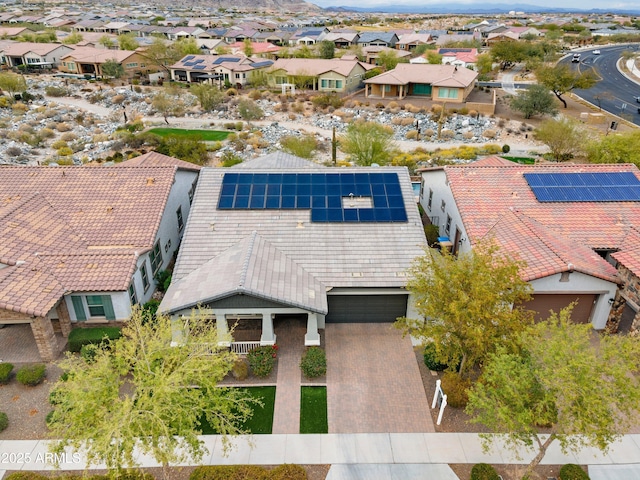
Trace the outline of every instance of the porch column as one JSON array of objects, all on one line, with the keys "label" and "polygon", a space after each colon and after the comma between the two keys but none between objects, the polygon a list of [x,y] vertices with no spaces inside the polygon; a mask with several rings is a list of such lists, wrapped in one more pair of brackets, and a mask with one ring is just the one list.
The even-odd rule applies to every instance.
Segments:
[{"label": "porch column", "polygon": [[59,353],[59,349],[51,321],[51,320],[45,317],[35,317],[30,324],[38,349],[40,355],[43,361],[49,362],[55,360]]},{"label": "porch column", "polygon": [[261,345],[274,345],[276,342],[276,336],[274,332],[273,323],[273,318],[271,313],[262,313],[262,332],[260,341]]},{"label": "porch column", "polygon": [[320,337],[318,331],[318,321],[316,313],[307,313],[307,332],[305,335],[305,346],[320,346]]},{"label": "porch column", "polygon": [[69,313],[64,297],[59,303],[56,309],[59,318],[59,322],[63,336],[63,337],[67,338],[71,330],[71,325]]},{"label": "porch column", "polygon": [[186,70],[187,82],[191,83],[191,77],[190,73],[191,73],[190,71]]},{"label": "porch column", "polygon": [[386,85],[382,85],[381,90],[381,96],[384,100],[385,97]]},{"label": "porch column", "polygon": [[231,344],[231,338],[229,332],[228,323],[226,317],[226,315],[213,312],[215,317],[218,340],[218,346],[223,347],[229,347]]}]

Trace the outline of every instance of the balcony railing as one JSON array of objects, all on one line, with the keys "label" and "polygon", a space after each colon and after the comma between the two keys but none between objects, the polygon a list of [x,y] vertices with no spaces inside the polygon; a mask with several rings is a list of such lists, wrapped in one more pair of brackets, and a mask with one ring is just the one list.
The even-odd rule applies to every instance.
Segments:
[{"label": "balcony railing", "polygon": [[245,341],[243,342],[231,342],[231,351],[237,354],[242,355],[246,355],[250,351],[260,346],[260,341]]}]

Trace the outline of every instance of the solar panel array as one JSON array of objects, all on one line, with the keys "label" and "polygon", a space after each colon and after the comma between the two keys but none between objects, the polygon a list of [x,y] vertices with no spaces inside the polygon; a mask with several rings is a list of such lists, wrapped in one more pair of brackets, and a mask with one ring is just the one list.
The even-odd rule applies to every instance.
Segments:
[{"label": "solar panel array", "polygon": [[631,172],[596,172],[594,173],[525,173],[524,176],[534,194],[539,202],[607,202],[640,201],[640,180]]},{"label": "solar panel array", "polygon": [[[218,210],[263,210],[300,209],[311,210],[311,221],[336,223],[341,222],[407,222],[407,216],[399,180],[397,174],[392,172],[360,173],[225,173],[218,204]],[[371,199],[373,208],[357,207],[359,196]]]}]

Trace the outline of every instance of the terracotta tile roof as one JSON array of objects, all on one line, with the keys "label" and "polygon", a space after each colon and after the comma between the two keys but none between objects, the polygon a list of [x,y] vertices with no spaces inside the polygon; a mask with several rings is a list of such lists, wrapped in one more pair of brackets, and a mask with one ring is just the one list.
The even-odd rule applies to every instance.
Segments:
[{"label": "terracotta tile roof", "polygon": [[[640,202],[588,202],[542,203],[538,202],[523,175],[526,172],[561,172],[565,173],[590,172],[632,172],[640,179],[640,173],[635,165],[619,164],[577,165],[570,164],[560,165],[540,165],[480,166],[472,164],[463,166],[446,166],[444,170],[470,240],[473,242],[485,236],[508,210],[517,211],[570,240],[594,249],[620,249],[630,227],[640,223]],[[491,161],[486,159],[485,165]]]},{"label": "terracotta tile roof", "polygon": [[121,163],[115,164],[115,166],[123,166],[127,167],[138,166],[150,167],[163,166],[173,166],[185,170],[195,171],[199,172],[202,167],[198,165],[159,153],[153,151],[133,158]]},{"label": "terracotta tile roof", "polygon": [[625,238],[620,251],[611,255],[614,259],[627,268],[635,275],[640,277],[640,231],[637,225],[629,229],[629,233]]},{"label": "terracotta tile roof", "polygon": [[127,288],[134,270],[137,256],[152,247],[175,176],[176,166],[152,167],[147,166],[110,168],[62,167],[25,167],[1,166],[0,171],[0,263],[10,266],[0,269],[0,307],[32,315],[45,315],[66,291],[121,291]]},{"label": "terracotta tile roof", "polygon": [[486,157],[476,161],[472,163],[473,166],[478,167],[483,166],[487,167],[491,166],[493,167],[510,166],[514,166],[518,164],[512,162],[501,157],[491,156],[490,157]]}]

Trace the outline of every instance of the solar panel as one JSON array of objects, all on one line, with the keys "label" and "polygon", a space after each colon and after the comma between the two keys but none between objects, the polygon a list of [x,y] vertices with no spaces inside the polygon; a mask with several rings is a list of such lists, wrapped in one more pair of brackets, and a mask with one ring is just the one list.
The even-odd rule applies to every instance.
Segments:
[{"label": "solar panel", "polygon": [[196,64],[193,62],[188,61],[183,63],[185,67],[186,66],[193,66]]},{"label": "solar panel", "polygon": [[539,202],[605,202],[640,201],[640,181],[633,172],[595,172],[589,173],[579,172],[577,173],[525,173],[524,176],[531,189]]},{"label": "solar panel", "polygon": [[300,209],[311,210],[311,221],[316,222],[407,222],[407,214],[397,173],[383,172],[370,173],[362,172],[341,172],[332,173],[225,173],[221,189],[218,208],[223,210],[246,209]]},{"label": "solar panel", "polygon": [[195,58],[195,56],[193,55],[190,55],[186,56],[183,60],[183,62],[188,61],[189,61]]},{"label": "solar panel", "polygon": [[203,70],[207,67],[204,65],[196,65],[192,68],[195,70]]}]

